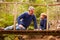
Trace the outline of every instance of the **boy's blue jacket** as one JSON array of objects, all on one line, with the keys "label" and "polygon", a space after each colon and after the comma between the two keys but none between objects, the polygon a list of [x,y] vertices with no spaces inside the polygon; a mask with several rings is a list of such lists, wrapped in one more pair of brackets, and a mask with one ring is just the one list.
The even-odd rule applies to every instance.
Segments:
[{"label": "boy's blue jacket", "polygon": [[42,30],[46,29],[47,23],[47,18],[43,19],[41,19],[40,22],[40,27]]}]

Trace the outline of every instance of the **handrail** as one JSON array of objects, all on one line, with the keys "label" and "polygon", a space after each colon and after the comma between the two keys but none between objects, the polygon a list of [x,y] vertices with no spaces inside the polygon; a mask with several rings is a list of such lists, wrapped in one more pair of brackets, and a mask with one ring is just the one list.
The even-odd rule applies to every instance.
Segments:
[{"label": "handrail", "polygon": [[[17,4],[15,3],[20,4],[26,4],[30,5],[41,6],[47,6],[48,5],[43,4],[37,4],[33,3],[23,2],[0,2],[0,4]],[[60,5],[60,3],[56,3],[58,4],[48,4],[49,7],[50,6],[55,6]]]}]

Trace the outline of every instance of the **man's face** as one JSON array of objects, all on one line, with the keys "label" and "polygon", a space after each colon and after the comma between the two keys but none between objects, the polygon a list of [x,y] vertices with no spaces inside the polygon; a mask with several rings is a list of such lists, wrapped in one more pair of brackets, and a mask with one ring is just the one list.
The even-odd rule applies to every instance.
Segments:
[{"label": "man's face", "polygon": [[29,10],[29,13],[32,15],[34,12],[34,10]]}]

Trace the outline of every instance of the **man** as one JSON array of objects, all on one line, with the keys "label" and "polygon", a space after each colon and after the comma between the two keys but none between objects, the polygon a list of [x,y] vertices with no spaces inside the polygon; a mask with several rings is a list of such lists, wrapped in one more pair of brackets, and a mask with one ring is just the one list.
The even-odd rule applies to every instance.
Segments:
[{"label": "man", "polygon": [[[34,24],[34,28],[37,29],[37,25],[36,18],[34,14],[34,7],[30,6],[28,12],[25,12],[17,18],[18,25],[16,25],[16,30],[22,30],[20,29],[24,30],[28,28],[32,21],[33,19]],[[11,26],[6,28],[4,29],[6,30],[13,29],[13,27]]]}]

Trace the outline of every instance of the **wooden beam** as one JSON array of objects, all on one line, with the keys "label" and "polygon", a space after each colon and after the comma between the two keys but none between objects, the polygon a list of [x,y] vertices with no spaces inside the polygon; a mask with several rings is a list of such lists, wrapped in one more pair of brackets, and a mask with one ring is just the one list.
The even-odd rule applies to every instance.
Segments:
[{"label": "wooden beam", "polygon": [[28,30],[0,30],[0,34],[17,34],[28,35],[60,35],[60,31],[51,30],[49,31],[40,31]]},{"label": "wooden beam", "polygon": [[[24,2],[0,2],[0,4],[17,4],[15,3],[20,4],[25,4],[30,5],[41,6],[47,6],[48,5],[41,4],[30,3]],[[55,6],[60,5],[60,3],[56,4],[48,4],[49,7],[50,6]]]}]

